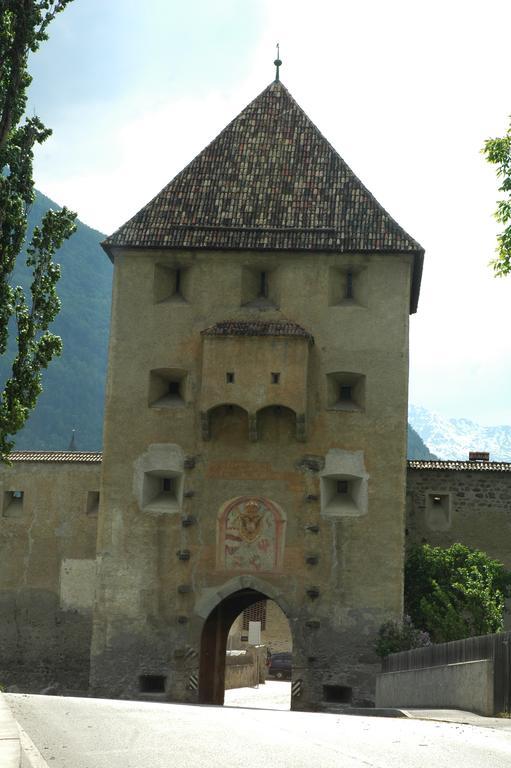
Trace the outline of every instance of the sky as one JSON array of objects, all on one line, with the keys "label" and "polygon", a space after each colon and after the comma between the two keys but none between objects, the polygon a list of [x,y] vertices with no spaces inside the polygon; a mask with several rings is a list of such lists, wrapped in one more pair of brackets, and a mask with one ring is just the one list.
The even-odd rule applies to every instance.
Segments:
[{"label": "sky", "polygon": [[275,43],[280,42],[281,80],[315,124],[384,207],[427,250],[419,309],[410,322],[410,401],[449,417],[464,417],[485,425],[511,424],[511,278],[496,279],[488,263],[494,256],[498,227],[492,216],[498,197],[495,171],[479,152],[486,138],[505,134],[511,111],[509,80],[509,35],[511,11],[510,0],[314,0],[196,0],[187,3],[167,0],[74,0],[50,27],[50,38],[31,59],[32,86],[28,105],[54,132],[35,157],[35,186],[52,199],[77,211],[81,221],[109,235],[147,202],[274,79]]}]

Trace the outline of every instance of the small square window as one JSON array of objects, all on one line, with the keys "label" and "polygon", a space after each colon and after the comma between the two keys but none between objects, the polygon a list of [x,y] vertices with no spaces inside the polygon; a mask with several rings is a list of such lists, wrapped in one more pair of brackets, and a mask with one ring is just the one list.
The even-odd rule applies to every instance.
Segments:
[{"label": "small square window", "polygon": [[337,410],[346,411],[363,411],[365,407],[365,375],[353,372],[333,372],[327,374],[327,407]]},{"label": "small square window", "polygon": [[451,502],[449,493],[436,492],[426,493],[425,523],[429,529],[439,531],[448,530],[451,526]]},{"label": "small square window", "polygon": [[235,379],[235,375],[234,372],[227,372],[226,375],[226,383],[234,383]]},{"label": "small square window", "polygon": [[186,378],[186,371],[178,369],[155,369],[150,371],[149,382],[148,403],[150,407],[161,408],[180,407],[185,405]]},{"label": "small square window", "polygon": [[278,282],[275,278],[278,270],[274,270],[265,268],[266,264],[260,264],[261,270],[255,265],[242,267],[241,280],[241,289],[240,302],[242,306],[256,307],[262,311],[272,308],[276,308],[277,304]]},{"label": "small square window", "polygon": [[352,385],[340,385],[339,392],[339,400],[346,402],[352,401]]},{"label": "small square window", "polygon": [[328,295],[329,306],[341,306],[358,307],[367,306],[368,292],[368,269],[362,264],[354,264],[350,265],[329,267]]},{"label": "small square window", "polygon": [[144,473],[144,477],[139,502],[142,511],[145,512],[159,514],[172,514],[180,511],[182,496],[182,484],[183,482],[182,473],[177,472],[174,474],[172,470],[152,470]]},{"label": "small square window", "polygon": [[3,500],[3,504],[2,517],[15,517],[21,515],[23,511],[24,492],[20,490],[4,491]]},{"label": "small square window", "polygon": [[367,514],[367,481],[362,465],[357,469],[358,475],[322,475],[321,480],[321,514],[327,517],[353,517]]},{"label": "small square window", "polygon": [[153,296],[156,303],[171,301],[169,302],[180,304],[185,304],[189,295],[190,281],[189,273],[191,269],[165,264],[155,264],[153,283]]},{"label": "small square window", "polygon": [[280,373],[276,372],[272,372],[271,375],[271,383],[274,384],[279,384],[280,382]]}]

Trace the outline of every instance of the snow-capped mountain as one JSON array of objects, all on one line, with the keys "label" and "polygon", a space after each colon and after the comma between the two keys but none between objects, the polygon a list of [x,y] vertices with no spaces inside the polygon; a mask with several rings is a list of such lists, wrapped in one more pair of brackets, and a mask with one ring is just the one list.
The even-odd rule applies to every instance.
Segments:
[{"label": "snow-capped mountain", "polygon": [[464,418],[447,418],[420,406],[409,405],[409,421],[415,431],[419,434],[430,450],[440,459],[457,459],[468,460],[469,451],[489,451],[491,461],[511,461],[511,426],[497,426],[491,427],[483,426]]}]

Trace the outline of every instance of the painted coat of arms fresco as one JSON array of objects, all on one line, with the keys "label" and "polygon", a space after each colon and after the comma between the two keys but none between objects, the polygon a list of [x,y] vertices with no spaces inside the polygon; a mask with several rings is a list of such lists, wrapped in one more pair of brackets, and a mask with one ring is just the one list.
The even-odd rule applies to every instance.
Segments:
[{"label": "painted coat of arms fresco", "polygon": [[221,507],[218,518],[217,566],[222,569],[240,571],[268,571],[277,570],[281,568],[284,540],[284,514],[276,503],[264,497],[243,496],[230,500]]}]

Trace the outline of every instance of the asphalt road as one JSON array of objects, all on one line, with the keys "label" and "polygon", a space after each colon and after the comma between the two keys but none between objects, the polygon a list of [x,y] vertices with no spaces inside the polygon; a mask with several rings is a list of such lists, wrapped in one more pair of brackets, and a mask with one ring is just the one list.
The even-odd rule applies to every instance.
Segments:
[{"label": "asphalt road", "polygon": [[237,768],[354,768],[458,768],[511,768],[511,730],[497,730],[466,725],[415,720],[293,712],[281,710],[212,707],[11,694],[6,697],[16,718],[51,768]]}]

